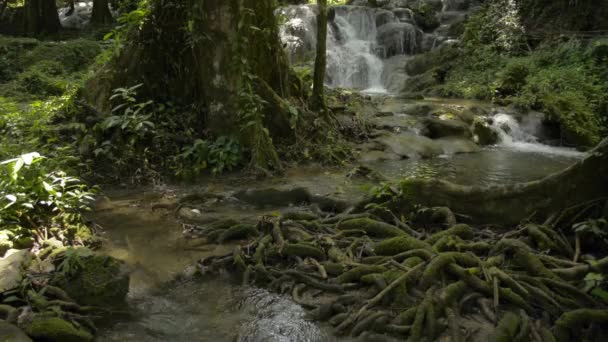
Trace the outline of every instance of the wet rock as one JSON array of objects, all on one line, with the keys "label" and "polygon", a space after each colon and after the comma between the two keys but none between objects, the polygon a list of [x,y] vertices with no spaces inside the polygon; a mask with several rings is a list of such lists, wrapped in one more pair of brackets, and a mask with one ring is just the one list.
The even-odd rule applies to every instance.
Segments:
[{"label": "wet rock", "polygon": [[1,231],[0,232],[0,257],[4,256],[4,255],[9,249],[13,248],[13,244],[6,233],[7,232]]},{"label": "wet rock", "polygon": [[376,26],[379,27],[385,25],[385,24],[398,21],[398,19],[393,12],[386,10],[379,10],[376,14]]},{"label": "wet rock", "polygon": [[36,315],[31,322],[25,325],[24,329],[27,334],[36,340],[54,342],[75,342],[92,341],[93,337],[91,333],[82,327],[78,327],[67,321],[57,317],[47,317],[40,315]]},{"label": "wet rock", "polygon": [[380,161],[391,160],[400,160],[401,156],[398,155],[393,153],[382,151],[367,151],[369,152],[364,152],[360,155],[359,160],[360,162],[365,163]]},{"label": "wet rock", "polygon": [[444,154],[472,153],[480,151],[480,148],[476,144],[469,140],[457,137],[446,137],[435,140],[441,147]]},{"label": "wet rock", "polygon": [[451,119],[444,120],[436,118],[429,118],[425,121],[426,135],[429,137],[435,139],[444,137],[453,136],[467,138],[471,138],[472,135],[467,124],[459,120]]},{"label": "wet rock", "polygon": [[[393,11],[394,14],[401,22],[412,23],[414,22],[414,13],[411,9],[407,8],[395,8]],[[398,6],[401,7],[405,7],[403,6]]]},{"label": "wet rock", "polygon": [[377,39],[379,44],[384,47],[386,58],[397,55],[409,54],[413,54],[420,50],[422,38],[422,32],[411,23],[389,23],[383,26],[378,29]]},{"label": "wet rock", "polygon": [[0,340],[10,342],[31,342],[32,340],[20,329],[16,326],[1,320],[0,321]]},{"label": "wet rock", "polygon": [[473,123],[473,130],[474,136],[478,144],[483,146],[496,144],[500,140],[497,132],[491,128],[489,124],[485,120],[479,119]]},{"label": "wet rock", "polygon": [[112,257],[93,254],[81,253],[82,257],[68,250],[69,256],[64,257],[64,262],[70,262],[70,270],[56,273],[51,282],[54,285],[63,289],[75,300],[80,304],[84,305],[101,306],[115,306],[123,303],[129,290],[129,273],[125,263]]},{"label": "wet rock", "polygon": [[27,267],[31,259],[31,253],[27,250],[8,250],[5,255],[0,261],[0,293],[13,289],[19,286],[23,278],[22,270]]},{"label": "wet rock", "polygon": [[386,129],[396,131],[405,131],[412,127],[416,125],[417,121],[410,116],[404,115],[394,115],[396,116],[384,117],[378,117],[371,120],[375,127],[379,129]]},{"label": "wet rock", "polygon": [[408,133],[405,133],[397,135],[393,135],[380,138],[379,141],[385,145],[390,151],[400,156],[414,159],[421,158],[430,158],[442,154],[443,150],[440,145],[431,139],[426,137]]}]

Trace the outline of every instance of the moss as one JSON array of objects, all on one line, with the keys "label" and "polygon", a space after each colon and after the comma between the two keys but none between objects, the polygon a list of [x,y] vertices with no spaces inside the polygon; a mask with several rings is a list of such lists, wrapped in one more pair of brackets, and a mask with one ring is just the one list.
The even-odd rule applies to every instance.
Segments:
[{"label": "moss", "polygon": [[375,273],[380,273],[386,270],[383,266],[358,266],[344,273],[335,279],[339,283],[349,283],[357,281],[363,276],[368,274]]},{"label": "moss", "polygon": [[25,327],[25,332],[31,337],[37,340],[56,342],[71,342],[92,341],[93,337],[91,333],[82,328],[78,328],[69,322],[56,317],[43,317],[35,316],[32,322]]},{"label": "moss", "polygon": [[326,262],[322,264],[329,275],[336,276],[340,275],[345,272],[345,267],[343,263],[330,262]]},{"label": "moss", "polygon": [[513,341],[517,333],[519,326],[520,322],[520,318],[515,314],[509,311],[501,318],[495,330],[493,341],[500,342],[508,342]]},{"label": "moss", "polygon": [[338,229],[343,230],[362,230],[366,232],[370,236],[383,238],[389,237],[393,237],[401,235],[405,235],[406,233],[397,227],[386,223],[374,220],[367,218],[359,218],[345,221],[338,225]]},{"label": "moss", "polygon": [[75,300],[80,304],[85,305],[100,306],[117,305],[123,303],[129,289],[129,276],[124,267],[124,263],[111,257],[94,255],[85,257],[72,257],[79,260],[72,263],[70,272],[61,272],[56,274],[51,281],[52,284],[64,290]]},{"label": "moss", "polygon": [[442,231],[434,234],[426,239],[425,242],[432,245],[438,241],[441,237],[452,235],[457,236],[463,239],[469,239],[473,238],[474,234],[473,229],[469,226],[465,224],[457,224],[448,229]]},{"label": "moss", "polygon": [[312,221],[319,219],[319,218],[315,213],[308,211],[303,211],[299,210],[299,211],[292,210],[290,211],[283,212],[281,216],[283,220]]},{"label": "moss", "polygon": [[420,279],[419,284],[422,289],[425,289],[429,287],[433,281],[440,279],[440,272],[442,272],[444,267],[450,264],[455,262],[453,257],[447,254],[441,254],[432,259],[426,267]]},{"label": "moss", "polygon": [[417,308],[418,307],[414,306],[403,311],[395,318],[393,322],[398,325],[411,325],[414,320],[416,316]]},{"label": "moss", "polygon": [[448,306],[452,306],[454,304],[464,295],[468,288],[468,285],[464,281],[460,280],[451,284],[447,286],[441,291],[440,295],[440,299],[444,305]]},{"label": "moss", "polygon": [[553,279],[558,278],[553,272],[546,268],[542,262],[538,257],[531,253],[523,250],[518,250],[513,257],[514,262],[521,267],[526,269],[530,274],[532,274]]},{"label": "moss", "polygon": [[242,239],[257,235],[258,231],[255,225],[247,224],[237,224],[225,230],[219,235],[218,242],[221,243],[232,240]]},{"label": "moss", "polygon": [[407,267],[412,268],[424,262],[425,261],[421,258],[417,256],[413,256],[406,259],[402,262],[402,265]]},{"label": "moss", "polygon": [[375,245],[374,250],[378,255],[394,255],[403,252],[411,250],[420,249],[430,249],[431,247],[426,243],[408,235],[401,236],[388,239],[384,240],[380,242]]},{"label": "moss", "polygon": [[326,258],[324,251],[321,249],[311,245],[302,243],[292,244],[287,243],[284,247],[282,251],[284,255],[295,257],[296,256],[305,258],[307,257],[311,257],[318,260],[325,260]]}]

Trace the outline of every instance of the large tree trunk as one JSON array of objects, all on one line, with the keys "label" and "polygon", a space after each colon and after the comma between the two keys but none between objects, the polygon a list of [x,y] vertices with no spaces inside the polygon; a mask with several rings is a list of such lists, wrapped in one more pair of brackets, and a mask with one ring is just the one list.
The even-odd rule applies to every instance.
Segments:
[{"label": "large tree trunk", "polygon": [[109,9],[109,5],[108,0],[93,0],[93,7],[91,21],[92,25],[104,25],[111,24],[113,20],[112,14]]},{"label": "large tree trunk", "polygon": [[313,108],[318,110],[325,108],[324,93],[324,83],[326,67],[326,50],[327,28],[327,21],[328,17],[327,12],[327,0],[318,0],[317,31],[316,55],[314,69],[313,92],[311,100]]},{"label": "large tree trunk", "polygon": [[60,25],[57,8],[54,0],[27,0],[25,4],[25,32],[29,35],[36,35],[44,33],[49,34],[55,33],[59,31]]},{"label": "large tree trunk", "polygon": [[[402,182],[399,189],[399,194],[390,200],[389,206],[396,211],[407,212],[416,204],[427,206],[447,206],[457,213],[470,216],[477,223],[488,223],[514,224],[528,218],[536,217],[543,219],[576,205],[594,200],[608,197],[608,138],[605,139],[582,160],[561,172],[548,176],[541,180],[505,186],[479,187],[464,186],[438,180],[409,180]],[[382,198],[368,200],[370,202],[381,202]]]},{"label": "large tree trunk", "polygon": [[273,12],[275,0],[199,0],[192,2],[176,2],[171,6],[163,6],[160,1],[153,1],[150,15],[139,30],[132,32],[123,50],[85,85],[85,99],[102,112],[109,112],[111,108],[109,99],[112,89],[142,83],[141,95],[160,101],[168,101],[197,109],[201,123],[199,134],[203,134],[203,128],[214,136],[225,135],[240,135],[243,145],[251,147],[254,165],[266,168],[277,168],[279,163],[272,141],[273,137],[285,135],[291,132],[288,113],[279,101],[291,95],[292,74],[278,36],[278,24]]}]

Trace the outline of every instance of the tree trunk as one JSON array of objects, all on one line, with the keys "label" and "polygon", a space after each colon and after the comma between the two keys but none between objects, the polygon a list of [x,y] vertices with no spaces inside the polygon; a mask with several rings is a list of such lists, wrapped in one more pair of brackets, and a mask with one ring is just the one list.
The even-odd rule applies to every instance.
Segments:
[{"label": "tree trunk", "polygon": [[[150,16],[145,20],[141,29],[131,32],[123,50],[86,84],[84,95],[86,100],[102,112],[109,112],[111,108],[109,99],[112,89],[142,83],[140,94],[144,97],[162,102],[167,101],[197,109],[203,129],[213,136],[232,135],[240,137],[242,144],[251,148],[253,165],[267,169],[278,168],[279,161],[271,138],[290,134],[289,109],[279,100],[290,97],[292,86],[292,74],[278,35],[278,23],[274,14],[275,0],[199,0],[192,2],[177,2],[172,6],[163,6],[163,1],[153,1]],[[199,135],[204,136],[201,128]]]},{"label": "tree trunk", "polygon": [[[413,208],[416,203],[425,206],[447,206],[457,213],[470,216],[476,223],[489,223],[516,224],[525,219],[535,217],[542,219],[571,207],[594,200],[608,197],[608,138],[606,138],[582,160],[560,172],[536,181],[504,186],[480,187],[464,186],[438,180],[406,180],[400,184],[400,194],[391,199],[388,205],[397,212],[405,213]],[[381,198],[364,201],[359,207],[369,202],[384,202]]]},{"label": "tree trunk", "polygon": [[49,34],[58,32],[60,28],[58,13],[54,0],[27,0],[25,4],[25,32],[29,35],[36,35],[44,33]]},{"label": "tree trunk", "polygon": [[312,107],[316,110],[320,110],[325,108],[324,93],[324,83],[326,67],[326,50],[327,28],[327,0],[318,0],[317,31],[316,58],[315,57],[314,73],[312,103]]},{"label": "tree trunk", "polygon": [[108,0],[93,0],[93,7],[91,19],[91,23],[94,25],[107,25],[113,23],[113,18],[111,13],[109,9],[109,5]]}]

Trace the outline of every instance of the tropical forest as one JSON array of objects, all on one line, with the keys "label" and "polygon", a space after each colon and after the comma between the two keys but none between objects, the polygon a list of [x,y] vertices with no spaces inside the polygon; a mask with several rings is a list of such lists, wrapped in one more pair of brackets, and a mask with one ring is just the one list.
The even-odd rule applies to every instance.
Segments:
[{"label": "tropical forest", "polygon": [[608,342],[608,0],[0,0],[0,341],[5,342],[326,342],[440,341],[445,342]]}]

